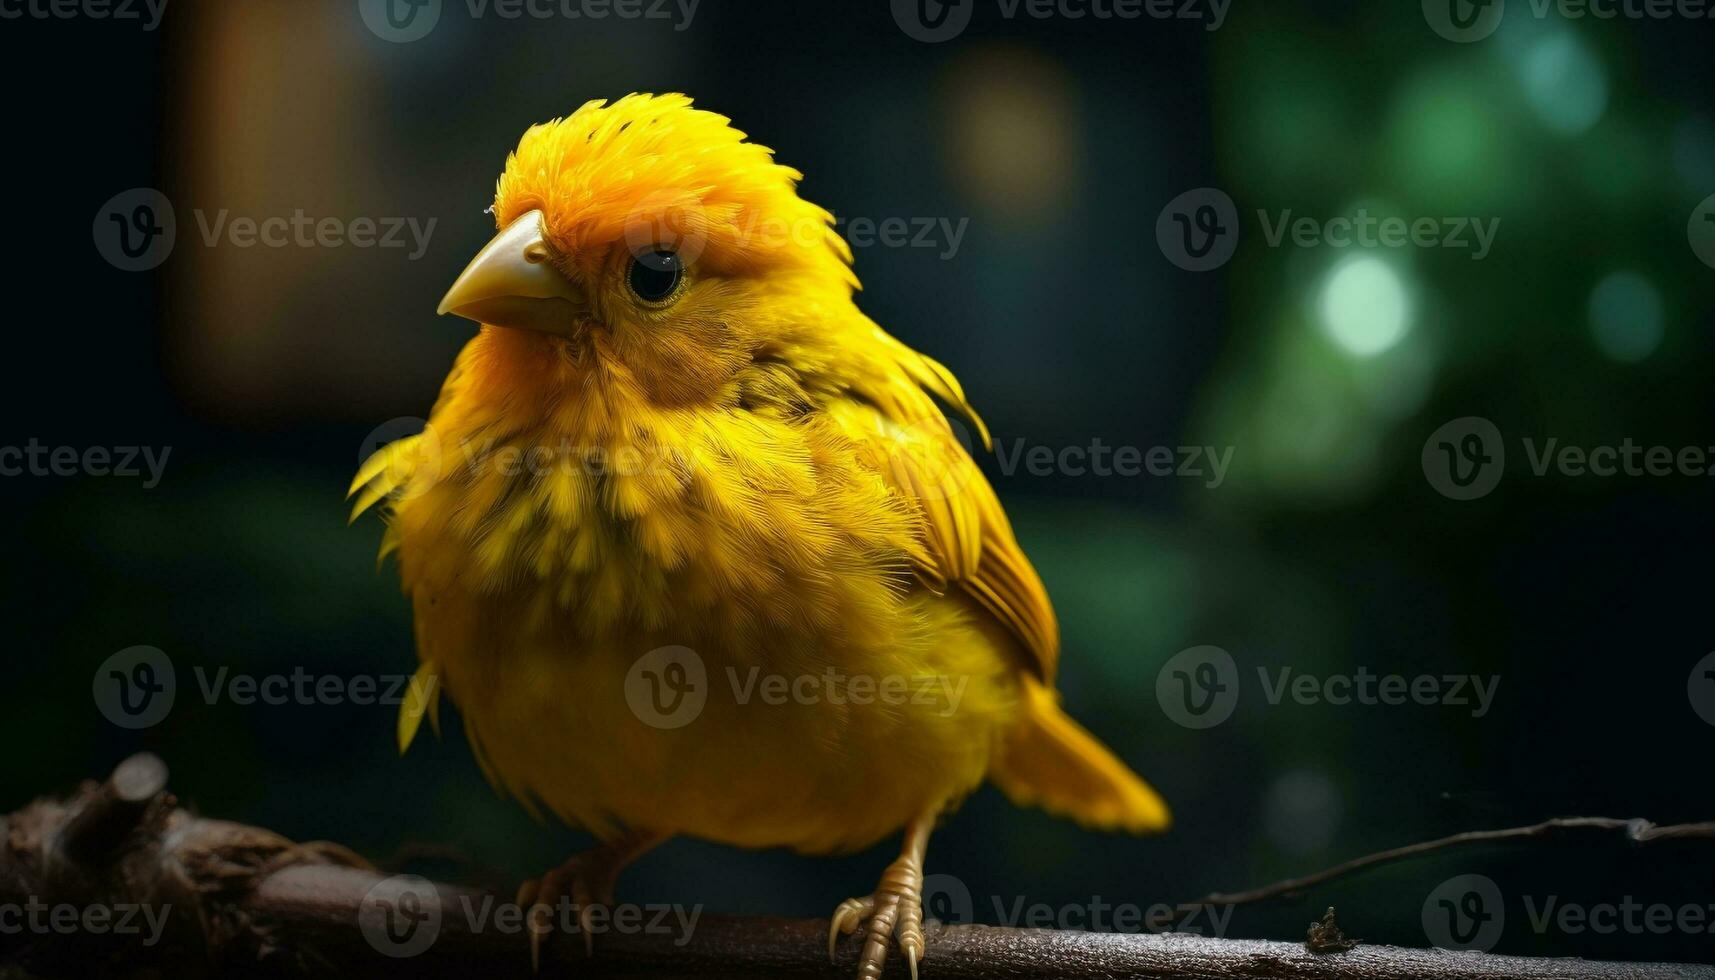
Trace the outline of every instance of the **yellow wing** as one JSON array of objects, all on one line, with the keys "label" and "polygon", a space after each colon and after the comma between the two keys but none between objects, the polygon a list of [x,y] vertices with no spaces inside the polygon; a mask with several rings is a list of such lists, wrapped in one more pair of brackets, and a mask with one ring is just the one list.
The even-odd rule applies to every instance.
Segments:
[{"label": "yellow wing", "polygon": [[1027,658],[1019,715],[991,767],[990,776],[1009,797],[1021,805],[1034,805],[1091,827],[1140,833],[1159,832],[1171,825],[1171,815],[1163,799],[1096,738],[1061,710],[1052,686],[1059,653],[1059,628],[1045,589],[1018,544],[998,498],[950,423],[926,392],[955,408],[975,426],[986,448],[989,436],[950,371],[876,330],[894,369],[881,380],[853,387],[862,398],[830,405],[829,416],[869,455],[878,471],[921,515],[921,531],[913,557],[920,578],[936,591],[957,588],[970,596],[1014,637]]},{"label": "yellow wing", "polygon": [[1059,627],[1044,586],[1018,544],[1000,501],[949,421],[926,391],[940,398],[970,420],[985,447],[989,435],[949,371],[878,331],[894,360],[894,370],[860,401],[841,401],[829,406],[829,414],[848,438],[854,439],[885,479],[916,507],[921,517],[920,547],[912,556],[919,577],[932,589],[960,588],[1005,626],[1028,656],[1027,669],[1051,687],[1059,654]]}]

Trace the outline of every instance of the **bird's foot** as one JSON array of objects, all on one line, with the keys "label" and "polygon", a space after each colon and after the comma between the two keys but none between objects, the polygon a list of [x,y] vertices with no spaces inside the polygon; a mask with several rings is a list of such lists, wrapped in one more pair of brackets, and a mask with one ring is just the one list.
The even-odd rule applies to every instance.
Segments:
[{"label": "bird's foot", "polygon": [[890,945],[895,942],[907,959],[913,980],[917,978],[918,964],[924,956],[924,939],[922,927],[922,897],[923,877],[920,860],[908,853],[893,862],[885,872],[875,893],[866,897],[849,899],[839,905],[832,916],[828,944],[830,959],[834,959],[839,936],[854,934],[867,917],[866,937],[859,961],[858,980],[880,980]]},{"label": "bird's foot", "polygon": [[637,832],[580,853],[541,877],[524,882],[517,894],[516,905],[527,910],[526,929],[530,939],[532,969],[539,972],[541,945],[554,930],[558,910],[567,906],[577,912],[578,930],[582,935],[586,956],[593,955],[593,931],[598,910],[612,905],[619,873],[635,858],[665,839],[665,835]]}]

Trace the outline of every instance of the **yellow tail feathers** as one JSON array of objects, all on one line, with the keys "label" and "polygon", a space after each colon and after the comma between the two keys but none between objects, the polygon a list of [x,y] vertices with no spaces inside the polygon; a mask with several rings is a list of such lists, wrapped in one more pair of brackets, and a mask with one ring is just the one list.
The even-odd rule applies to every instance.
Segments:
[{"label": "yellow tail feathers", "polygon": [[1164,831],[1171,825],[1171,815],[1163,799],[1088,732],[1059,708],[1055,693],[1030,676],[1022,676],[1021,716],[990,776],[1009,798],[1019,805],[1038,806],[1052,814],[1067,817],[1087,827],[1143,833]]}]

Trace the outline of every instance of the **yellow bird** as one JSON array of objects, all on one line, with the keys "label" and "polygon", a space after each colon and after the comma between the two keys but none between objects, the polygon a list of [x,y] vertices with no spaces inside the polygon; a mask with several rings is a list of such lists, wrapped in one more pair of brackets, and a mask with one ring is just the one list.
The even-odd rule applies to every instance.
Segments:
[{"label": "yellow bird", "polygon": [[526,131],[500,176],[491,209],[499,232],[455,282],[439,308],[482,324],[448,375],[424,433],[383,447],[356,474],[354,517],[382,502],[387,525],[381,553],[394,553],[414,612],[420,679],[399,720],[402,750],[444,690],[460,709],[473,750],[498,790],[595,834],[602,843],[520,891],[534,912],[555,902],[610,903],[619,869],[671,835],[821,855],[860,849],[904,828],[902,849],[872,894],[837,906],[828,945],[865,927],[859,976],[875,978],[895,942],[915,972],[924,952],[921,893],[926,844],[934,823],[989,777],[1012,799],[1099,828],[1151,833],[1170,823],[1163,800],[1061,709],[1053,686],[1060,641],[1054,612],[995,495],[956,436],[943,404],[989,438],[949,370],[890,336],[855,306],[851,251],[825,210],[797,196],[799,174],[716,115],[675,94],[595,102]]}]

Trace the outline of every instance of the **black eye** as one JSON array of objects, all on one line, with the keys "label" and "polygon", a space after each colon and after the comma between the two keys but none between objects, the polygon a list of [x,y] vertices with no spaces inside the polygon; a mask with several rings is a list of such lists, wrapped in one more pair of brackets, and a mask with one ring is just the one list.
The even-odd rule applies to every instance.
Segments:
[{"label": "black eye", "polygon": [[683,265],[677,253],[663,249],[656,249],[635,256],[628,275],[628,283],[634,294],[647,302],[658,302],[670,296],[677,287],[683,275]]}]

